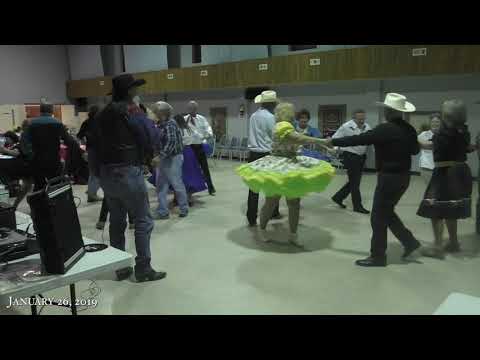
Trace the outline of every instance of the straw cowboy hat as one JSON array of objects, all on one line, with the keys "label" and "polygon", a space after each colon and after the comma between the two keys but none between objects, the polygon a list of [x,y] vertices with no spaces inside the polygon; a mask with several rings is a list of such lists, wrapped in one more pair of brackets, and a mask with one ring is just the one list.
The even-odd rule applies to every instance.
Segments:
[{"label": "straw cowboy hat", "polygon": [[257,103],[270,103],[274,102],[275,103],[279,102],[279,100],[275,91],[267,90],[268,91],[263,91],[260,95],[256,96],[254,102]]},{"label": "straw cowboy hat", "polygon": [[392,108],[393,109],[402,112],[413,112],[417,109],[416,108],[412,103],[406,101],[406,97],[400,94],[394,93],[388,93],[385,98],[385,102],[376,102],[376,105],[384,107]]}]

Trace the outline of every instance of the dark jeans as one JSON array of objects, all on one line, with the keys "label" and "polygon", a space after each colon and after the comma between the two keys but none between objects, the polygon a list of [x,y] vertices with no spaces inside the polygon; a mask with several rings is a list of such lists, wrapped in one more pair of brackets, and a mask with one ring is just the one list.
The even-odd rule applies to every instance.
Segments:
[{"label": "dark jeans", "polygon": [[62,164],[58,163],[60,164],[53,166],[50,168],[44,168],[40,169],[33,166],[32,169],[33,173],[34,187],[33,191],[38,191],[44,189],[47,183],[47,180],[49,180],[62,175],[63,171]]},{"label": "dark jeans", "polygon": [[[477,201],[476,210],[476,230],[477,234],[480,234],[480,197]],[[477,179],[477,183],[479,194],[480,192],[480,169],[479,167]]]},{"label": "dark jeans", "polygon": [[[106,198],[104,198],[102,202],[102,204],[98,221],[101,222],[105,223],[107,220],[108,215],[109,211],[108,204]],[[129,224],[135,224],[134,219],[130,212],[127,211]]]},{"label": "dark jeans", "polygon": [[387,229],[390,229],[404,247],[412,247],[417,241],[410,231],[404,225],[398,216],[395,212],[395,207],[403,195],[409,187],[410,177],[409,173],[397,173],[393,174],[379,173],[373,201],[373,206],[371,214],[371,224],[373,233],[371,240],[371,253],[372,257],[381,257],[385,256],[387,247]]},{"label": "dark jeans", "polygon": [[206,181],[209,191],[215,190],[215,189],[212,182],[207,159],[206,155],[203,148],[202,144],[192,144],[191,147],[199,163]]},{"label": "dark jeans", "polygon": [[129,211],[135,220],[135,243],[137,255],[135,259],[136,263],[136,272],[147,272],[151,269],[150,262],[151,258],[150,245],[150,239],[154,224],[152,217],[151,217],[147,190],[143,174],[143,168],[140,166],[102,166],[100,170],[100,182],[103,189],[110,213],[110,223],[109,230],[111,246],[124,251],[125,249],[125,232],[127,224],[126,218]]},{"label": "dark jeans", "polygon": [[[248,207],[246,216],[250,224],[255,224],[257,219],[258,213],[258,208],[259,194],[249,190],[248,199]],[[265,153],[261,153],[249,151],[249,155],[248,162],[252,162],[256,160],[271,154],[269,152]],[[279,206],[277,205],[273,213],[274,217],[279,215]]]},{"label": "dark jeans", "polygon": [[99,179],[95,174],[95,165],[96,163],[94,150],[92,149],[88,149],[88,165],[89,171],[88,186],[88,190],[87,192],[89,197],[92,196],[96,196],[98,191],[100,187]]},{"label": "dark jeans", "polygon": [[366,160],[366,156],[362,156],[345,151],[343,154],[343,163],[347,171],[348,181],[333,197],[336,201],[342,202],[351,194],[352,201],[354,209],[359,209],[363,208],[360,190],[360,186],[363,168]]}]

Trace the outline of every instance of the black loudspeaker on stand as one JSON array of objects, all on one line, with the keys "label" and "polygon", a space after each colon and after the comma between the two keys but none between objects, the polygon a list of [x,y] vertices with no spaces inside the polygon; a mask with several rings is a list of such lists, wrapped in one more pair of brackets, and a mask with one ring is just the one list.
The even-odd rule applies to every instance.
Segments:
[{"label": "black loudspeaker on stand", "polygon": [[58,177],[48,181],[45,189],[36,192],[27,197],[27,201],[30,206],[33,224],[40,250],[43,272],[50,274],[64,274],[85,254],[84,245],[77,211],[74,200],[72,187],[69,181],[63,177]]}]

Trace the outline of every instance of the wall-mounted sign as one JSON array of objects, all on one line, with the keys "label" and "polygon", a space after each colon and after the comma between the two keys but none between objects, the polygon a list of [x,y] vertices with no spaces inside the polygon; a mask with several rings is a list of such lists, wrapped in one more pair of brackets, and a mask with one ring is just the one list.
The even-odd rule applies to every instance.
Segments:
[{"label": "wall-mounted sign", "polygon": [[200,76],[208,76],[208,70],[201,70],[200,72]]},{"label": "wall-mounted sign", "polygon": [[259,64],[258,66],[258,70],[260,71],[264,71],[268,70],[268,64],[264,63],[266,64]]},{"label": "wall-mounted sign", "polygon": [[310,60],[310,66],[319,66],[320,64],[320,59],[318,58],[313,58],[311,59]]},{"label": "wall-mounted sign", "polygon": [[173,73],[169,73],[168,75],[167,73],[167,79],[169,80],[173,80],[174,78],[174,74]]},{"label": "wall-mounted sign", "polygon": [[100,81],[99,84],[100,86],[104,86],[105,82],[104,81]]},{"label": "wall-mounted sign", "polygon": [[412,56],[426,56],[427,54],[427,48],[417,48],[412,50]]}]

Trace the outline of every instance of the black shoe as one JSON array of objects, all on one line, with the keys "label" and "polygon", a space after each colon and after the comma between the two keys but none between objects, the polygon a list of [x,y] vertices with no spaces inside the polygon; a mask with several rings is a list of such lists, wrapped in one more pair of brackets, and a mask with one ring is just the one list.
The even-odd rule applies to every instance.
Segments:
[{"label": "black shoe", "polygon": [[257,222],[256,221],[252,222],[249,221],[248,224],[249,227],[253,227],[257,226]]},{"label": "black shoe", "polygon": [[402,256],[403,259],[407,258],[410,255],[416,250],[421,247],[421,246],[420,242],[416,241],[416,243],[411,246],[405,248],[404,252]]},{"label": "black shoe", "polygon": [[376,258],[372,257],[368,257],[368,258],[356,261],[355,264],[359,266],[368,267],[385,267],[387,266],[386,257],[380,257]]},{"label": "black shoe", "polygon": [[211,189],[209,189],[209,195],[214,196],[215,196],[216,192],[217,191],[213,188]]},{"label": "black shoe", "polygon": [[370,214],[370,211],[369,211],[362,207],[363,208],[354,209],[354,213],[355,212],[363,214]]},{"label": "black shoe", "polygon": [[132,274],[133,273],[133,269],[132,267],[128,267],[116,271],[117,280],[120,281],[122,281],[129,278]]},{"label": "black shoe", "polygon": [[332,197],[331,200],[341,207],[343,209],[347,208],[346,207],[342,202]]},{"label": "black shoe", "polygon": [[444,247],[444,251],[450,253],[457,253],[461,251],[461,250],[460,246],[458,242],[453,242],[455,243],[450,242],[449,244]]},{"label": "black shoe", "polygon": [[87,202],[90,203],[99,202],[103,201],[103,198],[100,197],[96,195],[92,195],[94,196],[88,196],[87,198]]},{"label": "black shoe", "polygon": [[160,280],[166,277],[167,273],[165,272],[158,272],[152,269],[148,270],[150,271],[144,272],[136,272],[135,275],[137,282],[141,282],[154,281]]},{"label": "black shoe", "polygon": [[276,220],[282,219],[284,217],[279,213],[277,214],[272,215],[271,219]]}]

